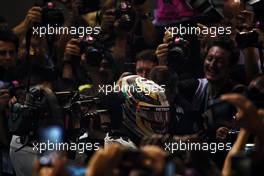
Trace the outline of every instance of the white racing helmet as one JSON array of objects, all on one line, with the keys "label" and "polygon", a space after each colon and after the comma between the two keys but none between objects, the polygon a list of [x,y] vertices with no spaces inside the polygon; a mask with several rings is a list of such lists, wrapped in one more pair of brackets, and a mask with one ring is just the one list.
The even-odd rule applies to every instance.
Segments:
[{"label": "white racing helmet", "polygon": [[167,133],[170,120],[170,110],[168,101],[165,94],[165,88],[159,85],[152,81],[137,75],[131,75],[125,77],[121,79],[118,85],[122,93],[125,97],[125,101],[122,105],[124,124],[130,131],[139,137],[149,136],[155,133],[162,134]]}]

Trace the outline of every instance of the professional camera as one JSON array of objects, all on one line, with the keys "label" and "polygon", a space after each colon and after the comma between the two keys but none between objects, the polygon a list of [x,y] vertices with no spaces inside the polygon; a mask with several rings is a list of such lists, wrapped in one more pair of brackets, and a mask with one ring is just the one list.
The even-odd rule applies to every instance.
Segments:
[{"label": "professional camera", "polygon": [[176,56],[174,55],[179,56],[183,58],[186,56],[189,43],[188,41],[182,38],[178,37],[175,38],[169,42],[168,49],[169,47],[169,55]]},{"label": "professional camera", "polygon": [[99,66],[101,62],[105,55],[104,56],[105,49],[104,51],[104,47],[98,39],[91,35],[87,35],[81,39],[80,46],[81,53],[84,54],[88,65],[95,66]]},{"label": "professional camera", "polygon": [[80,46],[81,54],[84,54],[87,64],[91,66],[99,66],[101,63],[103,59],[106,59],[108,61],[113,62],[113,59],[111,53],[112,52],[107,49],[107,45],[104,41],[97,37],[92,35],[87,35],[81,39]]},{"label": "professional camera", "polygon": [[115,11],[116,18],[119,24],[119,28],[125,31],[130,31],[133,26],[134,26],[136,19],[136,13],[133,7],[133,3],[132,3],[129,1],[121,1],[121,2],[116,4],[116,13]]},{"label": "professional camera", "polygon": [[[69,100],[65,103],[62,105],[65,113],[66,112],[71,118],[70,122],[71,121],[75,123],[76,122],[80,124],[80,129],[87,129],[92,119],[94,125],[96,129],[104,131],[107,127],[109,124],[104,119],[104,115],[106,115],[108,111],[105,109],[100,108],[101,98],[92,96],[89,96],[84,93],[80,93],[79,91],[75,91],[73,92],[61,92],[64,94],[69,94],[68,98]],[[59,97],[61,93],[57,92],[56,95]]]},{"label": "professional camera", "polygon": [[184,59],[185,61],[188,55],[189,43],[188,41],[184,39],[179,37],[175,37],[169,42],[168,47],[168,57],[167,55],[168,61],[168,66],[172,66],[173,67],[181,64],[176,64],[183,62]]},{"label": "professional camera", "polygon": [[41,2],[36,2],[35,5],[38,6],[42,7],[42,20],[41,25],[48,25],[48,24],[53,26],[57,25],[60,26],[64,24],[64,16],[62,10],[56,7],[56,5],[53,1],[49,0],[44,0]]},{"label": "professional camera", "polygon": [[[65,115],[65,142],[70,143],[77,143],[81,142],[88,143],[98,143],[103,144],[105,133],[109,131],[110,121],[105,119],[106,114],[108,113],[106,109],[101,109],[99,105],[101,100],[100,98],[86,95],[82,92],[81,94],[79,91],[74,91],[72,92],[55,92],[59,100],[63,95],[67,95],[66,103],[60,103],[63,108]],[[74,159],[76,152],[72,152],[68,151],[68,157]],[[86,155],[90,155],[94,152],[90,150],[85,150]]]},{"label": "professional camera", "polygon": [[40,86],[36,86],[27,91],[22,89],[17,97],[17,102],[13,104],[12,103],[10,117],[8,122],[9,130],[12,134],[23,136],[33,135],[35,137],[37,130],[40,126],[44,126],[47,123],[57,123],[59,118],[62,116],[61,111],[56,98],[52,91],[50,89]]}]

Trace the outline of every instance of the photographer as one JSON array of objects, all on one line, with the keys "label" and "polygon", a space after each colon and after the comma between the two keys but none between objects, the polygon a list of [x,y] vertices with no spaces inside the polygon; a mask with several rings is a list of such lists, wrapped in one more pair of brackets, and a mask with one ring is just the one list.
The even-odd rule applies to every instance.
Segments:
[{"label": "photographer", "polygon": [[[243,84],[247,84],[253,79],[260,73],[262,72],[261,68],[263,64],[263,52],[260,52],[261,44],[261,33],[258,26],[256,26],[256,19],[261,18],[254,9],[256,5],[243,1],[224,1],[222,12],[223,11],[224,18],[216,25],[219,26],[231,27],[231,32],[230,37],[236,44],[239,49],[240,54],[239,59],[231,74],[231,78]],[[260,2],[260,8],[262,8]]]},{"label": "photographer", "polygon": [[[17,95],[10,100],[9,105],[10,111],[8,124],[9,130],[12,135],[12,139],[10,143],[10,157],[15,173],[19,176],[28,175],[32,175],[33,167],[35,160],[37,160],[39,156],[44,155],[44,153],[39,145],[41,145],[41,142],[45,142],[39,131],[48,126],[62,126],[62,117],[61,110],[59,106],[56,98],[51,89],[50,85],[43,83],[42,84],[32,85],[27,92],[27,90],[22,90],[18,92],[21,93]],[[50,136],[48,140],[53,140]],[[45,148],[45,153],[49,149]],[[52,137],[57,137],[56,135]]]},{"label": "photographer", "polygon": [[10,136],[8,132],[8,103],[11,98],[12,98],[13,94],[12,92],[13,82],[17,82],[19,81],[16,81],[18,72],[17,58],[18,48],[18,37],[10,30],[5,28],[1,28],[0,31],[0,83],[1,81],[0,90],[0,127],[1,131],[0,134],[1,156],[0,160],[2,161],[7,160],[8,162],[6,166],[3,166],[1,162],[1,172],[8,172],[7,168],[6,168],[9,164],[9,158],[6,158],[6,154],[9,149],[8,144],[10,141]]},{"label": "photographer", "polygon": [[14,33],[18,36],[21,42],[23,40],[25,36],[27,31],[32,27],[33,27],[34,24],[39,23],[42,21],[42,8],[38,6],[33,6],[35,7],[30,8],[27,13],[25,18],[20,24],[13,28]]},{"label": "photographer", "polygon": [[[39,4],[35,3],[33,7],[29,9],[24,20],[17,26],[12,29],[19,36],[20,42],[19,52],[18,54],[21,64],[21,71],[23,76],[29,70],[33,68],[32,75],[38,77],[37,79],[43,79],[40,81],[48,81],[52,82],[56,81],[57,77],[57,70],[58,68],[57,63],[57,59],[56,55],[59,50],[56,50],[57,46],[56,45],[57,40],[57,36],[53,34],[46,33],[45,36],[41,36],[39,29],[42,28],[47,28],[48,25],[52,26],[59,25],[64,21],[62,12],[56,8],[56,4],[52,2],[46,4],[44,2]],[[27,63],[26,58],[27,54],[29,58],[30,57],[32,64],[31,68]],[[29,52],[27,46],[30,45]]]},{"label": "photographer", "polygon": [[[208,45],[208,49],[204,61],[204,70],[205,78],[196,80],[194,79],[180,81],[178,85],[179,90],[179,94],[182,96],[192,104],[192,109],[197,112],[197,118],[208,110],[210,101],[216,99],[221,95],[228,92],[243,92],[243,86],[238,84],[230,79],[230,74],[234,65],[235,65],[238,59],[238,52],[234,45],[232,41],[228,39],[223,37],[224,38],[218,38],[214,40],[209,41]],[[227,112],[227,114],[222,114],[225,118],[229,119],[229,123],[224,125],[218,124],[215,130],[216,136],[212,135],[215,133],[210,134],[214,140],[217,136],[221,136],[223,130],[217,130],[218,128],[223,127],[232,128],[232,110],[227,107],[223,108],[227,110],[222,110],[219,112]],[[165,62],[166,65],[168,50],[168,44],[165,43],[158,46],[156,53],[161,62]],[[217,118],[213,116],[212,118]]]},{"label": "photographer", "polygon": [[[196,36],[176,37],[172,37],[171,32],[167,31],[166,31],[163,38],[163,43],[159,45],[158,46],[155,53],[159,61],[159,65],[165,65],[172,69],[179,75],[179,79],[182,80],[192,78],[199,78],[200,73],[201,69],[201,64],[198,57],[200,57],[196,51],[197,49],[201,49],[196,47],[197,42],[193,41],[195,45],[190,45],[191,43],[186,38],[190,39],[192,38],[196,38]],[[196,65],[196,68],[192,67],[192,65]],[[194,55],[194,49],[196,53]]]},{"label": "photographer", "polygon": [[[235,40],[239,49],[240,49],[240,56],[236,70],[234,72],[234,76],[240,80],[244,83],[246,84],[248,83],[255,78],[258,74],[262,73],[262,69],[263,61],[261,60],[261,56],[262,52],[259,50],[263,50],[262,49],[259,36],[260,34],[254,26],[254,12],[252,11],[243,10],[236,14],[236,18],[237,18],[235,26],[235,30],[232,35],[235,35]],[[240,75],[244,75],[244,79],[242,76]]]},{"label": "photographer", "polygon": [[94,41],[91,45],[91,41],[76,39],[72,39],[68,42],[66,46],[64,55],[63,64],[62,78],[64,82],[66,87],[69,86],[73,88],[80,85],[88,83],[93,85],[94,91],[97,91],[99,85],[112,84],[117,78],[119,74],[118,69],[110,54],[105,50],[103,44],[95,38],[93,38]]},{"label": "photographer", "polygon": [[[210,89],[209,93],[208,98],[217,97],[223,92],[232,90],[232,87],[235,87],[234,82],[230,81],[230,72],[232,68],[236,63],[239,55],[237,50],[233,42],[225,37],[209,40],[207,50],[205,57],[203,66],[204,68],[205,79],[193,81],[194,84],[193,87],[189,84],[190,91],[184,91],[183,87],[185,83],[191,83],[191,81],[182,81],[183,84],[179,86],[181,94],[185,96],[191,103],[193,97],[192,95],[198,87],[199,83],[201,84],[205,84],[201,91],[201,95],[206,95],[202,93],[206,88],[208,82],[208,89]],[[167,39],[168,34],[164,34],[166,35],[164,38],[165,43],[159,45],[156,51],[157,56],[161,65],[166,65],[167,63],[168,48]],[[206,97],[201,96],[201,101]],[[201,104],[197,104],[199,108]],[[204,106],[202,109],[206,109]],[[203,83],[201,82],[206,81]]]},{"label": "photographer", "polygon": [[[22,44],[19,49],[19,65],[20,67],[16,78],[20,78],[21,82],[21,89],[15,91],[15,97],[12,98],[9,103],[9,108],[10,112],[9,116],[8,125],[10,133],[13,134],[12,139],[10,145],[10,156],[13,167],[15,171],[16,175],[32,175],[32,171],[34,159],[36,159],[38,155],[38,151],[34,150],[32,144],[34,140],[36,140],[36,128],[38,128],[40,124],[45,125],[44,121],[37,123],[35,118],[42,115],[39,110],[37,116],[30,116],[34,108],[29,107],[27,103],[31,104],[32,106],[36,106],[37,102],[29,98],[30,91],[37,92],[34,88],[32,90],[31,86],[40,85],[40,84],[51,89],[53,85],[51,83],[56,79],[56,75],[54,75],[54,64],[50,56],[51,53],[47,50],[51,45],[47,42],[46,38],[42,38],[34,35],[30,36],[30,40],[24,40],[27,31],[26,27],[31,28],[34,22],[40,22],[31,16],[36,13],[31,11],[27,18],[25,22],[26,26],[22,26],[20,33],[22,38]],[[29,92],[23,91],[23,83],[28,86]],[[32,128],[32,123],[34,127],[35,131]],[[33,20],[31,24],[29,19]],[[30,100],[34,102],[26,102]],[[37,9],[33,7],[33,9]]]},{"label": "photographer", "polygon": [[9,96],[9,92],[8,87],[11,82],[16,79],[17,79],[17,73],[16,73],[18,69],[17,63],[18,43],[18,39],[16,35],[11,31],[7,29],[4,28],[0,30],[0,75],[1,87],[0,85],[1,93],[1,107],[7,105],[8,100]]},{"label": "photographer", "polygon": [[125,63],[133,62],[135,58],[134,54],[148,47],[153,45],[155,41],[155,30],[148,15],[149,11],[149,2],[147,1],[142,4],[135,4],[128,1],[118,1],[108,0],[105,4],[101,11],[100,16],[100,23],[102,31],[103,38],[105,38],[109,48],[112,52],[113,57],[115,61],[118,65],[118,68],[123,69],[122,71],[127,71],[123,67]]}]

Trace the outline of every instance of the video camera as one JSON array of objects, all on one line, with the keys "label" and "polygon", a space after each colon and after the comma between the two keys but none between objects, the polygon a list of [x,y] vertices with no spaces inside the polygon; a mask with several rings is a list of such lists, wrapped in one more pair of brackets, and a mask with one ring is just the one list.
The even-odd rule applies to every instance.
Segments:
[{"label": "video camera", "polygon": [[64,15],[61,9],[57,8],[55,2],[51,0],[40,0],[42,1],[36,1],[34,5],[42,7],[42,21],[40,25],[44,25],[44,26],[48,25],[48,24],[53,26],[57,25],[60,26],[64,24]]}]

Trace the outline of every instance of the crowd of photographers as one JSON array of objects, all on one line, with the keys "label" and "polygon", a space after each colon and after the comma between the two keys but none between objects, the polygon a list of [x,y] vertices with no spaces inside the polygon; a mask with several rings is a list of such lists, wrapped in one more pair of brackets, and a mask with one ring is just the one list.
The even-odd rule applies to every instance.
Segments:
[{"label": "crowd of photographers", "polygon": [[[38,175],[69,175],[104,176],[108,175],[123,176],[174,176],[178,175],[189,176],[252,176],[263,175],[264,147],[264,54],[264,17],[261,12],[264,8],[263,1],[256,2],[225,0],[227,1],[193,1],[173,0],[169,1],[157,0],[154,10],[149,0],[108,0],[104,2],[81,0],[59,0],[55,1],[37,1],[28,11],[23,21],[12,29],[4,17],[0,17],[0,142],[1,150],[0,175],[15,175],[19,176]],[[34,29],[50,26],[55,28],[76,29],[85,28],[100,29],[100,33],[78,34],[80,31],[39,35]],[[192,26],[204,30],[213,27],[223,27],[230,30],[228,34],[207,31],[207,33],[177,35],[173,29]],[[185,146],[183,150],[179,149],[182,142]],[[195,148],[185,147],[195,143]]]}]

